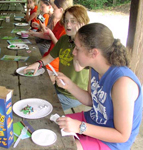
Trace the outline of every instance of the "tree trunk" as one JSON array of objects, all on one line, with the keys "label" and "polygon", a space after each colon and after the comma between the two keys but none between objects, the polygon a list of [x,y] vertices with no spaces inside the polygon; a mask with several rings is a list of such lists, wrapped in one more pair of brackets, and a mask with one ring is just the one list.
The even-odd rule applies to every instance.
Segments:
[{"label": "tree trunk", "polygon": [[113,0],[113,5],[116,5],[117,1],[118,0]]}]

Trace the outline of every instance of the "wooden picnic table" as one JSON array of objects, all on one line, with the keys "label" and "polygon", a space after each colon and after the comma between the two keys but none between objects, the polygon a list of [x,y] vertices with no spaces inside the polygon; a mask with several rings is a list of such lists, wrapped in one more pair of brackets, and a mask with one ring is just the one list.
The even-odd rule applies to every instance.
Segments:
[{"label": "wooden picnic table", "polygon": [[[44,74],[34,77],[28,77],[17,75],[15,72],[17,68],[27,65],[29,65],[42,58],[41,56],[38,48],[33,37],[28,37],[32,44],[28,44],[29,47],[28,51],[27,49],[21,50],[10,50],[6,47],[8,46],[7,40],[0,40],[0,46],[1,50],[0,57],[1,58],[5,55],[25,56],[29,56],[29,58],[26,62],[4,61],[0,60],[0,86],[4,86],[9,89],[13,89],[14,91],[12,99],[12,104],[23,99],[30,98],[38,98],[46,100],[52,104],[53,108],[53,112],[49,115],[43,118],[37,119],[25,119],[18,116],[14,113],[13,114],[13,123],[18,122],[22,120],[27,120],[30,125],[36,130],[41,129],[47,129],[51,130],[56,133],[57,137],[57,141],[53,144],[49,146],[44,147],[40,146],[37,145],[32,142],[31,138],[26,138],[28,139],[21,140],[15,149],[18,150],[72,150],[76,150],[76,147],[73,136],[64,136],[66,137],[61,136],[60,127],[49,119],[51,114],[58,113],[60,116],[64,115],[61,105],[58,98],[54,87],[51,81],[47,72],[46,70]],[[14,18],[11,16],[10,22],[8,23],[4,21],[2,25],[3,27],[4,28],[0,28],[0,37],[9,36],[19,36],[14,33],[10,32],[15,28],[30,28],[28,27],[16,27],[14,24]],[[0,147],[0,150],[5,150],[5,148]],[[9,149],[12,150],[13,148],[13,144]]]},{"label": "wooden picnic table", "polygon": [[27,3],[27,1],[25,0],[26,1],[20,0],[15,1],[17,0],[14,1],[7,1],[1,0],[0,3]]},{"label": "wooden picnic table", "polygon": [[24,11],[24,7],[25,3],[16,2],[12,2],[8,1],[7,4],[5,0],[5,2],[0,1],[0,12],[3,13],[5,12],[5,14],[8,10],[10,13],[14,11],[20,11],[18,12]]}]

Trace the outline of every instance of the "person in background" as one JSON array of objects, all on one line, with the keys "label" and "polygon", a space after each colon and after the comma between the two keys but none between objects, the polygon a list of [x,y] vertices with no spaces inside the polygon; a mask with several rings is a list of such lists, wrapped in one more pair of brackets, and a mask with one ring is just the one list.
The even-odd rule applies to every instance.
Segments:
[{"label": "person in background", "polygon": [[[72,0],[56,0],[53,2],[52,0],[50,3],[52,6],[54,10],[53,14],[54,18],[54,21],[55,19],[57,23],[56,24],[53,29],[52,31],[49,27],[47,27],[42,23],[40,23],[42,31],[43,32],[38,32],[30,31],[30,34],[34,36],[42,39],[46,39],[45,42],[41,42],[37,43],[42,56],[46,53],[46,54],[50,54],[49,53],[57,42],[60,37],[65,34],[66,34],[65,30],[64,25],[60,23],[60,20],[66,8],[73,5]],[[49,44],[48,40],[51,40],[51,43]]]},{"label": "person in background", "polygon": [[[44,23],[46,27],[48,25],[50,16],[51,16],[53,12],[51,11],[53,10],[51,4],[50,6],[49,0],[40,0],[39,3],[40,13],[45,19]],[[37,21],[32,23],[32,27],[34,28],[38,28],[37,32],[38,31],[42,30],[40,28],[40,21],[38,18]]]},{"label": "person in background", "polygon": [[[49,10],[49,16],[50,14],[48,23],[47,27],[51,29],[52,31],[56,23],[56,21],[53,14],[54,8],[53,10],[52,4]],[[49,3],[50,3],[50,2],[49,1]],[[41,23],[41,22],[40,21],[40,23]],[[40,27],[41,29],[41,26]]]},{"label": "person in background", "polygon": [[[78,133],[80,140],[76,139],[77,149],[80,150],[130,150],[131,147],[138,133],[142,118],[142,91],[141,84],[139,80],[132,70],[129,69],[129,57],[127,49],[121,44],[119,39],[114,39],[113,35],[110,29],[104,25],[99,23],[93,23],[84,26],[80,28],[76,35],[75,40],[75,47],[73,51],[74,58],[74,62],[75,70],[79,71],[88,66],[90,67],[90,74],[89,87],[88,92],[80,88],[67,77],[62,73],[58,73],[56,80],[58,86],[66,90],[76,97],[83,104],[88,106],[92,106],[91,110],[84,112],[66,115],[66,117],[61,117],[57,119],[57,124],[58,122],[60,128],[64,128],[64,131]],[[61,84],[60,80],[64,80],[65,86]]]},{"label": "person in background", "polygon": [[[50,0],[40,0],[39,3],[39,5],[40,11],[38,15],[41,15],[45,18],[45,21],[43,23],[45,26],[51,28],[52,30],[54,26],[54,22],[53,9],[52,5],[50,4]],[[41,55],[42,55],[46,52],[44,48],[44,50],[40,49],[39,44],[40,42],[40,45],[44,45],[44,47],[46,42],[47,44],[45,45],[49,47],[47,48],[49,48],[51,41],[52,40],[46,40],[42,38],[38,37],[35,36],[35,40],[38,45]],[[42,31],[41,24],[40,26],[41,21],[38,18],[38,16],[37,17],[37,22],[34,22],[32,25],[32,27],[37,28],[36,33],[41,33]],[[29,34],[34,36],[35,34],[34,35],[35,30],[30,30],[30,33]]]},{"label": "person in background", "polygon": [[[66,9],[62,17],[62,24],[63,22],[65,27],[66,33],[66,35],[63,35],[57,42],[50,53],[50,54],[45,57],[44,57],[39,61],[27,67],[24,71],[26,74],[26,70],[31,69],[35,70],[34,74],[38,70],[39,66],[46,65],[52,61],[56,58],[59,57],[59,71],[65,74],[76,84],[81,88],[86,90],[87,88],[89,77],[89,69],[84,69],[78,72],[77,73],[74,69],[73,62],[73,57],[72,52],[74,48],[74,38],[76,33],[80,27],[88,23],[89,23],[89,19],[86,8],[81,5],[75,5]],[[55,84],[56,89],[57,91],[58,97],[62,105],[62,108],[65,110],[82,104],[71,94],[66,90],[64,88],[60,88]]]},{"label": "person in background", "polygon": [[35,22],[37,22],[37,11],[38,7],[36,1],[38,0],[27,0],[27,11],[25,17],[26,21],[29,22],[30,22],[30,26],[32,27],[32,23]]}]

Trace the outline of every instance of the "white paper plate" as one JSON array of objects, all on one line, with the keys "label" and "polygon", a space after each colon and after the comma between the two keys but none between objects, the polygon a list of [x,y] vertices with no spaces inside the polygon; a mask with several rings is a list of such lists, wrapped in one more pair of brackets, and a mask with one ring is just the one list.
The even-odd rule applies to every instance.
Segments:
[{"label": "white paper plate", "polygon": [[41,129],[37,130],[33,132],[31,137],[33,142],[38,145],[43,146],[47,146],[51,145],[56,142],[57,138],[57,136],[53,131],[46,129]]},{"label": "white paper plate", "polygon": [[17,23],[14,25],[19,26],[26,26],[30,24],[26,23]]},{"label": "white paper plate", "polygon": [[[25,75],[23,71],[27,66],[23,66],[25,67],[21,67],[16,70],[16,73],[20,74],[19,75],[31,77],[38,76],[44,73],[46,71],[44,70],[46,69],[42,68],[38,70],[37,70],[36,74],[31,76]],[[30,72],[34,72],[34,70],[29,70]]]},{"label": "white paper plate", "polygon": [[21,35],[21,32],[18,32],[15,34],[20,35]]},{"label": "white paper plate", "polygon": [[[16,49],[14,50],[19,49],[25,49],[29,46],[25,44],[10,44],[12,45],[8,45],[7,48],[10,49]],[[11,47],[14,46],[16,47]]]},{"label": "white paper plate", "polygon": [[14,18],[14,20],[19,21],[23,20],[21,19],[23,18]]},{"label": "white paper plate", "polygon": [[[42,118],[48,115],[52,112],[53,108],[53,106],[47,101],[42,99],[34,98],[28,98],[30,99],[26,99],[20,100],[13,105],[13,109],[14,113],[23,118],[32,119],[37,119]],[[27,105],[32,106],[35,112],[34,113],[29,115],[30,114],[25,114],[22,112],[21,111],[23,108],[27,106]]]}]

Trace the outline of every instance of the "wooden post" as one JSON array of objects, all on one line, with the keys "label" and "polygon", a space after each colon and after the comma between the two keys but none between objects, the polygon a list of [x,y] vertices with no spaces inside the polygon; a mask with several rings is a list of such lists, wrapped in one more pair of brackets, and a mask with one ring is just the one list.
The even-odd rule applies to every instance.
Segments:
[{"label": "wooden post", "polygon": [[129,49],[133,49],[133,45],[134,39],[136,29],[137,17],[138,13],[139,1],[141,0],[131,0],[130,14],[129,23],[129,29],[127,42],[127,46]]},{"label": "wooden post", "polygon": [[127,42],[127,47],[131,53],[131,68],[138,77],[143,85],[143,0],[132,0],[131,2],[130,19],[129,26],[129,30]]}]

